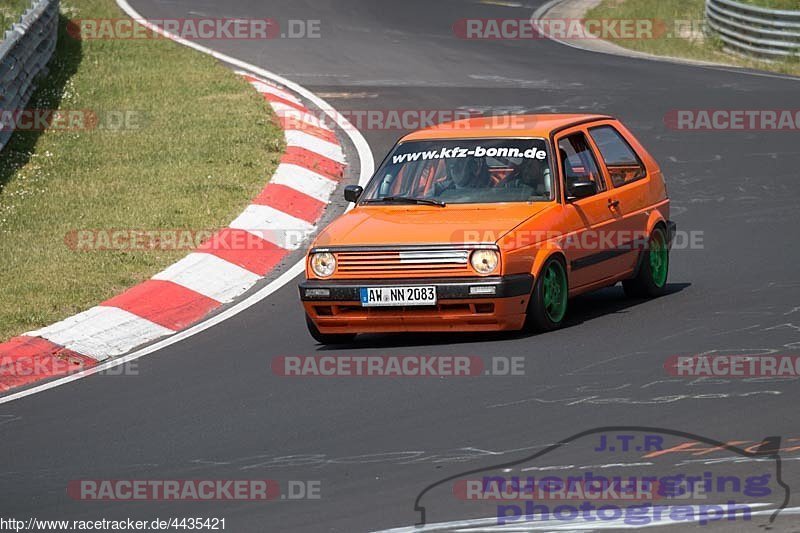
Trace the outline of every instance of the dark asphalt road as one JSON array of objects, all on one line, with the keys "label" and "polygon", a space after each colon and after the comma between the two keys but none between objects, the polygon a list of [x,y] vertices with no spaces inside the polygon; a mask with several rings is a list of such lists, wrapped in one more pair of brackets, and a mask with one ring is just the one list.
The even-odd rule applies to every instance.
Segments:
[{"label": "dark asphalt road", "polygon": [[[505,355],[525,357],[526,376],[437,379],[290,379],[272,375],[269,362],[278,355],[312,355],[322,351],[307,334],[294,282],[243,313],[207,331],[138,361],[138,377],[96,376],[1,406],[0,500],[4,516],[88,519],[131,517],[225,516],[229,531],[364,531],[414,524],[413,499],[427,485],[454,473],[522,458],[532,450],[592,427],[611,425],[659,426],[721,440],[757,441],[769,435],[800,439],[797,410],[800,395],[797,380],[671,380],[661,366],[669,355],[709,352],[750,353],[755,350],[800,354],[800,281],[798,259],[800,138],[796,132],[682,132],[666,129],[662,117],[673,109],[797,109],[799,81],[593,54],[546,41],[466,41],[453,38],[451,26],[458,18],[528,17],[537,4],[516,8],[453,0],[423,1],[194,0],[138,0],[132,5],[146,17],[264,17],[321,20],[321,39],[213,42],[209,46],[297,81],[342,109],[410,109],[503,108],[531,112],[564,111],[607,113],[621,117],[663,165],[679,230],[702,232],[704,249],[673,252],[669,295],[647,303],[626,300],[619,286],[572,301],[568,327],[546,335],[480,338],[451,336],[375,336],[332,353]],[[254,503],[75,502],[65,495],[68,480],[83,479],[227,479],[260,478],[322,481],[321,500]],[[611,459],[594,450],[596,439],[538,460],[536,466],[641,462],[641,452]],[[443,496],[428,507],[430,521],[488,516],[486,512]],[[712,468],[696,460],[732,456],[718,451],[704,456],[665,454],[652,467],[664,473]],[[378,161],[402,131],[363,131]],[[800,493],[799,451],[784,453],[783,478]],[[769,462],[721,463],[713,466],[757,473],[775,467]],[[798,525],[786,514],[777,520],[778,531]],[[744,529],[765,521],[762,515]]]}]

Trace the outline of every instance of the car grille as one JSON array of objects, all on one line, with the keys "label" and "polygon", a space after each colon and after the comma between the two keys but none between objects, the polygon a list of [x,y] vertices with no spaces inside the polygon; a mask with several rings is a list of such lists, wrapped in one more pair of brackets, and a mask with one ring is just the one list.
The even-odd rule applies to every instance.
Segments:
[{"label": "car grille", "polygon": [[475,275],[469,264],[469,257],[470,251],[465,249],[428,249],[424,250],[367,250],[334,252],[337,258],[337,266],[336,277],[352,279],[366,279],[374,277],[388,278],[437,276],[444,275],[450,276]]}]

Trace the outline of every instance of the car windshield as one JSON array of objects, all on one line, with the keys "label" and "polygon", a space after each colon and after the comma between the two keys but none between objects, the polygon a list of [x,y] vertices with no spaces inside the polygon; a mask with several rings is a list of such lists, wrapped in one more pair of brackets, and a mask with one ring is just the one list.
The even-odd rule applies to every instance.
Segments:
[{"label": "car windshield", "polygon": [[471,139],[467,140],[441,140],[408,142],[397,145],[370,182],[362,197],[361,203],[424,203],[433,205],[478,203],[551,201],[553,197],[552,179],[546,142],[542,139]]}]

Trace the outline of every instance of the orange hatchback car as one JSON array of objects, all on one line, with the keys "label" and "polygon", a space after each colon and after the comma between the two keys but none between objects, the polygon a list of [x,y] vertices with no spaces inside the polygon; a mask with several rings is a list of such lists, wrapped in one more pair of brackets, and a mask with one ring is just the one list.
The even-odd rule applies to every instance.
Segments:
[{"label": "orange hatchback car", "polygon": [[411,133],[399,140],[366,186],[346,186],[345,198],[357,205],[318,234],[307,256],[306,280],[299,287],[311,336],[325,344],[351,342],[358,333],[520,330],[525,327],[549,331],[562,325],[570,297],[620,282],[629,296],[654,297],[664,293],[675,226],[669,219],[669,200],[660,167],[628,130],[613,117],[594,115],[530,115],[504,118],[503,124],[495,117],[466,119]]}]

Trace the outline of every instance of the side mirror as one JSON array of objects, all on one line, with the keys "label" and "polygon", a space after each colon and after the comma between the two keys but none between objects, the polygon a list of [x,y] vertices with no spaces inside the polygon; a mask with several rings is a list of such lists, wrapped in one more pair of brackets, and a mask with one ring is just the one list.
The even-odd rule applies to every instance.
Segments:
[{"label": "side mirror", "polygon": [[568,201],[576,200],[588,197],[594,195],[598,192],[596,183],[592,182],[577,182],[572,184],[568,191]]},{"label": "side mirror", "polygon": [[344,198],[349,202],[353,203],[357,202],[363,192],[363,187],[356,185],[347,185],[344,190]]}]

